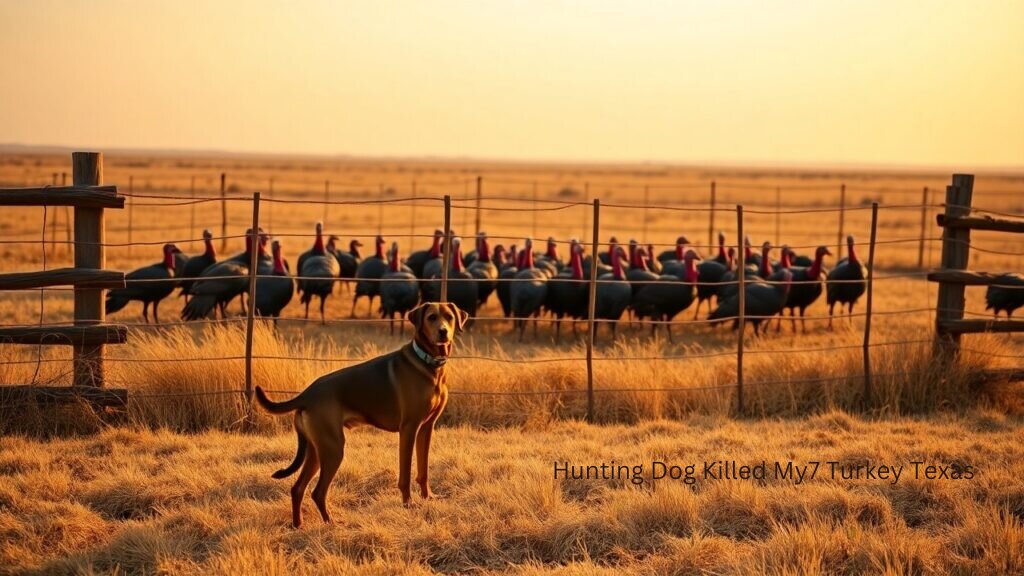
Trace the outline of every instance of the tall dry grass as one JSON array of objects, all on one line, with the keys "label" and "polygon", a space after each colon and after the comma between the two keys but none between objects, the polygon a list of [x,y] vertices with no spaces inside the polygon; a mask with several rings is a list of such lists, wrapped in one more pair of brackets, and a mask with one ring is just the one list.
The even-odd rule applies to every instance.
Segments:
[{"label": "tall dry grass", "polygon": [[[914,414],[997,404],[1003,400],[973,386],[975,372],[998,364],[995,358],[968,352],[954,365],[936,363],[930,343],[872,348],[874,401],[866,407],[863,393],[862,352],[858,345],[804,354],[787,352],[788,340],[767,337],[750,342],[744,361],[746,416],[792,416],[838,409],[886,414]],[[122,419],[140,426],[190,432],[208,429],[240,430],[247,413],[244,391],[244,324],[224,326],[178,327],[134,334],[127,344],[110,351],[109,386],[128,388],[129,406]],[[509,348],[495,338],[467,337],[455,349],[460,358],[450,362],[452,397],[441,425],[467,424],[484,427],[540,425],[563,419],[582,419],[586,413],[585,349],[581,342],[561,347]],[[609,423],[663,418],[680,419],[691,413],[726,415],[736,413],[736,358],[730,354],[701,358],[704,348],[695,345],[671,352],[682,359],[664,359],[667,343],[660,339],[638,339],[600,345],[595,358],[595,421]],[[401,339],[381,336],[337,340],[295,331],[282,334],[267,323],[257,322],[254,335],[253,382],[280,398],[294,395],[323,373],[381,354],[403,344]],[[103,422],[81,407],[36,410],[31,406],[3,406],[0,412],[0,430],[47,434],[98,429]],[[280,431],[288,424],[255,408],[256,428],[265,432]],[[1008,351],[1004,342],[994,336],[978,342],[986,352]],[[10,373],[17,366],[25,375],[33,365],[0,365]],[[840,341],[859,341],[859,335],[849,331]],[[30,360],[35,349],[22,350]],[[723,329],[720,337],[731,338]]]},{"label": "tall dry grass", "polygon": [[[440,499],[402,508],[396,487],[397,436],[362,427],[347,434],[346,457],[328,499],[336,523],[324,526],[307,499],[305,527],[291,530],[287,481],[273,481],[268,474],[293,457],[294,435],[241,435],[212,431],[190,436],[161,431],[111,429],[94,436],[46,441],[8,437],[0,446],[0,573],[79,574],[428,574],[432,573],[599,574],[1018,574],[1024,571],[1024,453],[1021,445],[1022,421],[991,410],[961,415],[868,419],[833,411],[797,420],[739,421],[714,415],[691,415],[679,421],[656,420],[639,424],[594,426],[573,422],[553,423],[542,430],[443,428],[436,432],[431,454],[433,486]],[[818,478],[802,485],[770,478],[764,482],[699,479],[692,487],[671,479],[650,483],[650,461],[684,464],[725,458],[746,464],[783,459],[906,464],[912,460],[970,463],[979,471],[971,481],[903,479],[899,482]],[[615,463],[644,466],[645,483],[639,486],[623,480],[553,480],[553,462],[581,464]]]}]

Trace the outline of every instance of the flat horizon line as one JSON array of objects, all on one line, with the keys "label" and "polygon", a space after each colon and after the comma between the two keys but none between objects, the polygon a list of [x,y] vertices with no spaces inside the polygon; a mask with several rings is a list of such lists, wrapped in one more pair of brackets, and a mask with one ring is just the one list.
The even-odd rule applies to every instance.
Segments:
[{"label": "flat horizon line", "polygon": [[[390,162],[416,162],[446,164],[464,163],[477,164],[497,164],[513,166],[529,166],[644,167],[695,169],[715,168],[719,169],[794,170],[809,172],[822,172],[834,170],[845,170],[859,172],[876,171],[896,173],[947,174],[961,170],[948,164],[856,162],[850,161],[697,160],[692,161],[646,160],[544,159],[526,158],[419,154],[399,155],[365,155],[346,153],[313,153],[278,151],[229,150],[210,148],[115,147],[96,150],[104,153],[131,156],[187,157],[310,160],[322,161],[341,160],[357,163]],[[53,154],[96,149],[100,147],[41,144],[0,143],[0,153],[21,154]],[[989,174],[1024,178],[1024,165],[1012,166],[982,163],[975,165],[973,171]]]}]

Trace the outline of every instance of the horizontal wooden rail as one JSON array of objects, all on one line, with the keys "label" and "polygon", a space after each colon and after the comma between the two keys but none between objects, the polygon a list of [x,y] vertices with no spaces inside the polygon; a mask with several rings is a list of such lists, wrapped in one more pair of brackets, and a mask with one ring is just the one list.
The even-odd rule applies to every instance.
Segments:
[{"label": "horizontal wooden rail", "polygon": [[976,381],[980,383],[1024,381],[1024,369],[1016,368],[1008,369],[994,369],[981,371],[976,374]]},{"label": "horizontal wooden rail", "polygon": [[935,270],[927,273],[927,280],[934,282],[939,282],[977,286],[996,284],[1001,286],[1005,280],[998,279],[1001,274],[996,274],[985,272],[978,272],[963,270]]},{"label": "horizontal wooden rail", "polygon": [[0,328],[0,343],[29,344],[91,346],[106,344],[121,344],[127,341],[127,327],[123,325],[103,324],[105,325],[83,326],[6,327]]},{"label": "horizontal wooden rail", "polygon": [[995,332],[1001,333],[1008,332],[1024,332],[1024,320],[973,320],[940,320],[937,322],[939,331],[948,334],[959,334],[972,333]]},{"label": "horizontal wooden rail", "polygon": [[125,197],[117,195],[117,186],[65,186],[61,187],[12,188],[0,188],[0,206],[65,206],[91,208],[123,208],[125,204]]},{"label": "horizontal wooden rail", "polygon": [[127,406],[128,394],[127,389],[111,389],[89,386],[41,386],[17,385],[15,386],[0,386],[0,407],[7,405],[19,405],[31,402],[41,404],[63,404],[84,401],[94,406]]},{"label": "horizontal wooden rail", "polygon": [[20,290],[56,286],[74,285],[79,287],[108,289],[125,287],[125,273],[118,271],[113,271],[79,268],[61,268],[45,271],[10,273],[0,274],[0,290]]},{"label": "horizontal wooden rail", "polygon": [[954,229],[965,229],[984,230],[1017,233],[1024,233],[1024,221],[1020,221],[1003,219],[998,219],[990,217],[964,217],[950,218],[943,214],[938,214],[937,221],[939,226]]}]

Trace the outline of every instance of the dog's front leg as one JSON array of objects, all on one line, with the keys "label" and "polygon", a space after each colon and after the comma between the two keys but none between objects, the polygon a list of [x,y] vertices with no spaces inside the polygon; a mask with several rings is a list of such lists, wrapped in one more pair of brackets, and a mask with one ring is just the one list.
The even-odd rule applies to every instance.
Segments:
[{"label": "dog's front leg", "polygon": [[437,417],[435,412],[420,428],[416,440],[417,472],[416,482],[420,486],[421,496],[425,499],[431,498],[432,494],[429,487],[428,474],[428,460],[430,443],[434,424]]},{"label": "dog's front leg", "polygon": [[411,495],[410,485],[411,483],[411,469],[413,452],[417,434],[419,427],[419,422],[402,423],[399,433],[400,434],[399,443],[399,481],[398,485],[402,498],[403,505],[409,506]]}]

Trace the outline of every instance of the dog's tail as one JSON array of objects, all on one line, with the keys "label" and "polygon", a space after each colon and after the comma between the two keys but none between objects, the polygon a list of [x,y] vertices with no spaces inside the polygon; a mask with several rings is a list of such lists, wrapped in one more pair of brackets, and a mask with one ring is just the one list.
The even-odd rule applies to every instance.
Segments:
[{"label": "dog's tail", "polygon": [[270,400],[260,386],[255,386],[255,395],[260,405],[268,412],[274,414],[284,414],[294,411],[300,407],[298,401],[301,395],[283,402],[275,402]]},{"label": "dog's tail", "polygon": [[308,441],[302,432],[299,426],[298,415],[296,415],[295,429],[297,436],[297,453],[292,463],[286,467],[273,473],[271,478],[280,479],[288,477],[297,471],[304,462]]}]

